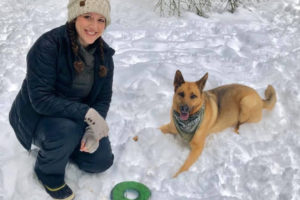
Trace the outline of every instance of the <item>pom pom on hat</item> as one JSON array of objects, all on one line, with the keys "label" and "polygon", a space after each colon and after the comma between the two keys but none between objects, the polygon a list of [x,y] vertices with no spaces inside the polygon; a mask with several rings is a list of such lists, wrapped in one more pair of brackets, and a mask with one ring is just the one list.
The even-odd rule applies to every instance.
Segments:
[{"label": "pom pom on hat", "polygon": [[109,0],[69,0],[68,7],[68,22],[70,22],[77,17],[85,13],[93,12],[96,13],[103,15],[106,19],[106,28],[110,23],[111,22],[110,15],[110,11],[111,9]]}]

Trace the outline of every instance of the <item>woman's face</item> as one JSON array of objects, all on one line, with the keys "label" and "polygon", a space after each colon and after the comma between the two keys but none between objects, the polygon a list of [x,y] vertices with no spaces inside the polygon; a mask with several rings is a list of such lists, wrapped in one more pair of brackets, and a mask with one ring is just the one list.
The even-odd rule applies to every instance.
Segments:
[{"label": "woman's face", "polygon": [[80,44],[84,47],[86,47],[89,45],[94,43],[102,34],[105,28],[105,17],[99,14],[95,13],[85,13],[85,14],[78,16],[75,23],[76,30],[79,36],[79,40]]}]

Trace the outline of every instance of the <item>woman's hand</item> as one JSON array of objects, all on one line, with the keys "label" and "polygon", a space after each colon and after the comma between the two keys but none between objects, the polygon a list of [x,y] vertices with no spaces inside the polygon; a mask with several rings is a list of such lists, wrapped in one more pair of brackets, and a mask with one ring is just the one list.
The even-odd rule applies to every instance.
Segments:
[{"label": "woman's hand", "polygon": [[88,126],[86,129],[86,130],[82,139],[81,144],[80,151],[89,153],[93,153],[98,149],[99,145],[99,139],[96,138],[94,132],[93,134],[93,130]]},{"label": "woman's hand", "polygon": [[86,114],[85,116],[85,120],[84,120],[89,126],[93,131],[95,135],[95,137],[99,140],[103,137],[109,136],[108,135],[108,133],[109,129],[107,124],[103,117],[94,109],[92,108],[90,108]]}]

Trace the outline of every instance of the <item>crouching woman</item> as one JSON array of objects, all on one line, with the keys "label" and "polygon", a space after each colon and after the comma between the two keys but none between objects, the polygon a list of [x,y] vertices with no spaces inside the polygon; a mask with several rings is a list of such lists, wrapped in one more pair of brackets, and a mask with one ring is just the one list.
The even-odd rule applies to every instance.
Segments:
[{"label": "crouching woman", "polygon": [[74,198],[74,193],[64,181],[66,164],[70,161],[76,163],[80,169],[92,173],[103,172],[111,166],[114,158],[108,136],[108,126],[105,120],[111,101],[114,66],[112,57],[115,51],[104,42],[101,36],[106,27],[110,24],[110,4],[108,0],[69,0],[68,9],[68,23],[43,34],[34,44],[27,55],[27,73],[20,90],[13,103],[9,115],[9,119],[19,141],[27,150],[31,149],[32,143],[39,147],[39,151],[36,160],[34,171],[47,192],[52,198],[69,200]]}]

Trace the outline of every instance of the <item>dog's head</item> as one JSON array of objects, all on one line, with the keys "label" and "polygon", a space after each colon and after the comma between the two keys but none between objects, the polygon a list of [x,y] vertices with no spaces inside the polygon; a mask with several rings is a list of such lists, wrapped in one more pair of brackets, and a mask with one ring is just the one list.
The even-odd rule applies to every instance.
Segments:
[{"label": "dog's head", "polygon": [[174,81],[174,85],[175,93],[173,97],[173,109],[179,113],[180,113],[180,116],[181,120],[186,120],[190,117],[189,116],[195,113],[202,107],[204,99],[203,92],[204,87],[208,77],[208,73],[207,73],[199,80],[195,82],[185,82],[184,78],[179,70],[177,70],[175,76]]}]

